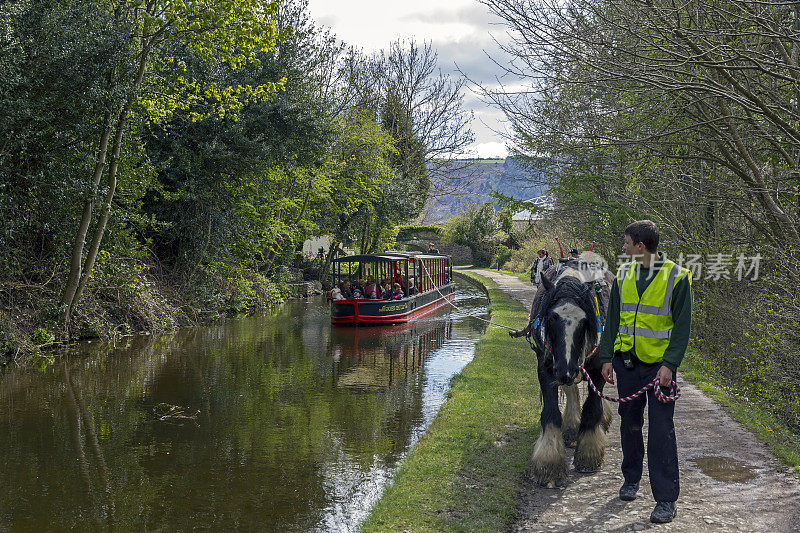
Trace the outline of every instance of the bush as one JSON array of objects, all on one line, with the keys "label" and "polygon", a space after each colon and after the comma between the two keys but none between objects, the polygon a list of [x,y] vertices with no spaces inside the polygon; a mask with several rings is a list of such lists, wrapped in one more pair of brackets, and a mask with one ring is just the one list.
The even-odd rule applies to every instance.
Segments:
[{"label": "bush", "polygon": [[474,266],[490,266],[495,261],[498,245],[508,240],[508,234],[503,230],[508,218],[505,213],[497,212],[491,203],[480,204],[470,203],[462,208],[459,212],[444,224],[443,242],[457,244],[469,247],[472,252]]},{"label": "bush", "polygon": [[411,225],[398,228],[398,233],[396,239],[399,242],[403,242],[418,239],[422,233],[434,234],[438,235],[442,233],[442,227],[434,225]]},{"label": "bush", "polygon": [[525,272],[529,271],[536,256],[536,251],[542,247],[540,239],[524,241],[522,245],[518,250],[513,250],[506,261],[500,263],[500,268],[514,272]]},{"label": "bush", "polygon": [[275,283],[262,274],[242,269],[236,276],[231,279],[232,283],[227,307],[227,311],[232,313],[251,312],[260,309],[269,309],[283,300],[283,296]]},{"label": "bush", "polygon": [[35,330],[32,335],[32,340],[35,344],[40,345],[49,344],[55,341],[55,335],[41,327]]},{"label": "bush", "polygon": [[769,411],[795,431],[800,434],[800,359],[798,355],[797,341],[800,336],[796,310],[800,308],[800,296],[786,294],[786,287],[794,287],[795,283],[782,267],[783,259],[765,258],[757,281],[741,282],[734,280],[697,280],[693,283],[695,306],[693,320],[694,342],[702,355],[703,371]]},{"label": "bush", "polygon": [[511,259],[513,252],[510,248],[500,243],[497,248],[497,253],[496,258],[491,266],[494,268],[501,268]]}]

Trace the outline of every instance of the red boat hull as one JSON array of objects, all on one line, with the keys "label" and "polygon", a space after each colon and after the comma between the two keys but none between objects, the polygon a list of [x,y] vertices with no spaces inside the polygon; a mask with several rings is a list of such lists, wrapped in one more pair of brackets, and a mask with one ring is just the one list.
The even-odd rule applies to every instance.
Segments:
[{"label": "red boat hull", "polygon": [[453,300],[455,295],[455,283],[449,283],[436,290],[397,300],[346,299],[331,302],[331,319],[334,324],[388,324],[409,322],[429,313]]}]

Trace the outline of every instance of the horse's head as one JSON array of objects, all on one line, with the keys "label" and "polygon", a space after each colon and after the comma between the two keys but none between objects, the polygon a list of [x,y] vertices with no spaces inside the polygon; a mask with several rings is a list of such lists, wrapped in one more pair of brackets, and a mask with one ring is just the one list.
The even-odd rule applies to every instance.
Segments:
[{"label": "horse's head", "polygon": [[546,276],[542,276],[542,281],[546,291],[542,303],[544,311],[544,341],[546,346],[545,357],[552,357],[553,372],[556,380],[562,384],[572,384],[579,375],[579,367],[583,365],[587,349],[587,341],[592,344],[597,339],[594,314],[590,292],[581,281],[572,277],[562,277],[555,286]]}]

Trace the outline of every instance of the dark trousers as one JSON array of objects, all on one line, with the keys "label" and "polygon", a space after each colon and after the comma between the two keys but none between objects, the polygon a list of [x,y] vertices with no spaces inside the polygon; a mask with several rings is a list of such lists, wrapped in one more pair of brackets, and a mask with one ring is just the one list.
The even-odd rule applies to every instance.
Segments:
[{"label": "dark trousers", "polygon": [[[652,493],[656,501],[677,502],[679,491],[679,472],[677,454],[677,444],[673,419],[675,402],[663,403],[657,400],[652,389],[633,401],[619,404],[619,414],[621,418],[621,442],[623,454],[622,471],[626,483],[637,483],[641,480],[645,450],[642,431],[645,407],[648,403],[648,440],[647,447],[648,469]],[[612,361],[620,397],[628,396],[638,391],[654,379],[662,363],[648,364],[637,361],[633,370],[626,369],[621,356],[615,356]],[[673,375],[673,379],[677,382],[677,375]]]}]

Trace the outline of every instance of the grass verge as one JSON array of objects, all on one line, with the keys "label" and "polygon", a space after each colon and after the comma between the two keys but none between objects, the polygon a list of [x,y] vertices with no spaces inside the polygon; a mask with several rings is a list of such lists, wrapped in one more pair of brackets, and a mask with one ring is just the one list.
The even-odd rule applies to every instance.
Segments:
[{"label": "grass verge", "polygon": [[795,473],[800,475],[800,436],[779,420],[773,414],[739,394],[732,387],[721,382],[719,373],[713,371],[696,351],[690,350],[686,354],[680,368],[684,376],[720,405],[737,421],[751,431],[768,446],[771,452],[788,465],[795,467]]},{"label": "grass verge", "polygon": [[[524,340],[510,338],[505,329],[490,326],[477,344],[474,359],[452,381],[447,400],[426,432],[404,461],[387,490],[362,527],[362,531],[503,531],[516,516],[518,493],[527,471],[534,442],[538,435],[540,404],[535,355]],[[487,286],[490,299],[489,308],[493,321],[515,327],[523,328],[528,318],[527,310],[498,289],[491,280],[469,273],[463,273]]]}]

